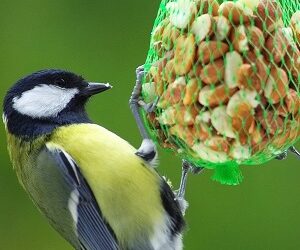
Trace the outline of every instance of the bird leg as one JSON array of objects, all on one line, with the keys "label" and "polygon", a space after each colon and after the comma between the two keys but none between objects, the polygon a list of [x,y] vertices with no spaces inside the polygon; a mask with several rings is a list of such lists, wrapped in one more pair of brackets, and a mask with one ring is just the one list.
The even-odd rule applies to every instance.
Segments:
[{"label": "bird leg", "polygon": [[291,147],[287,150],[283,151],[281,154],[277,155],[275,159],[279,160],[283,160],[287,159],[288,155],[288,153],[289,151],[297,156],[298,159],[300,159],[300,152],[293,146]]},{"label": "bird leg", "polygon": [[194,174],[200,174],[203,170],[205,168],[201,167],[197,167],[194,165],[185,160],[182,160],[182,173],[180,185],[178,192],[176,194],[176,199],[179,203],[182,213],[183,214],[185,214],[186,208],[187,210],[188,205],[187,201],[185,199],[186,186],[187,182],[188,173],[191,172]]},{"label": "bird leg", "polygon": [[289,151],[296,155],[299,160],[300,158],[300,152],[293,146],[289,148]]},{"label": "bird leg", "polygon": [[140,147],[137,151],[136,154],[151,164],[153,162],[154,162],[157,154],[155,145],[153,141],[149,137],[143,122],[140,112],[140,108],[142,108],[148,113],[153,112],[156,107],[157,101],[153,103],[146,103],[141,99],[142,85],[142,81],[145,74],[144,67],[143,65],[136,69],[136,83],[135,85],[129,101],[130,108],[133,114],[139,130],[142,137],[143,141]]}]

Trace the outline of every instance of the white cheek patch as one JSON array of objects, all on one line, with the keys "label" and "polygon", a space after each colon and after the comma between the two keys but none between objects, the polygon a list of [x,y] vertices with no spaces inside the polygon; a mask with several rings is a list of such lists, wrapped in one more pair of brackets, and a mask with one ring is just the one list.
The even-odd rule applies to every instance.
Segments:
[{"label": "white cheek patch", "polygon": [[20,113],[24,115],[27,115],[31,117],[36,118],[56,117],[68,104],[75,95],[79,92],[77,88],[69,89],[65,89],[52,85],[47,85],[43,84],[37,86],[30,90],[26,91],[19,97],[15,97],[13,100],[13,108]]}]

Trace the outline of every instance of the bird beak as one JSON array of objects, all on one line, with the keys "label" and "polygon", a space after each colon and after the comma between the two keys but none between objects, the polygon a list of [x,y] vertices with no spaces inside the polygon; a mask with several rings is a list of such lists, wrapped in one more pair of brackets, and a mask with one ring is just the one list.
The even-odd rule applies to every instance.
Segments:
[{"label": "bird beak", "polygon": [[96,83],[90,82],[87,87],[86,87],[82,90],[81,91],[81,95],[86,96],[90,96],[103,92],[112,88],[112,86],[108,83]]}]

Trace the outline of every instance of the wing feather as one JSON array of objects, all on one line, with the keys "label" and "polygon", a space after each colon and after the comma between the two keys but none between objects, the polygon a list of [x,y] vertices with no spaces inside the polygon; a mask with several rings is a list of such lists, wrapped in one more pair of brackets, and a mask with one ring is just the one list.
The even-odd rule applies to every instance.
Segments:
[{"label": "wing feather", "polygon": [[84,177],[81,173],[79,167],[69,154],[60,148],[47,147],[43,150],[48,154],[48,158],[53,160],[53,166],[56,166],[67,184],[70,188],[70,190],[77,190],[78,199],[75,202],[77,219],[73,221],[76,225],[76,231],[82,249],[93,250],[114,250],[119,249],[115,236],[110,227],[103,217],[99,206],[93,194],[93,193]]}]

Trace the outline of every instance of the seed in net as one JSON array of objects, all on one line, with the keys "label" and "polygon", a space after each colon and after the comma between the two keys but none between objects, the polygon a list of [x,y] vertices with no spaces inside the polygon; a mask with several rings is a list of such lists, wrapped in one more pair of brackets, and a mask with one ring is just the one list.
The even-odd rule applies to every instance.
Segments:
[{"label": "seed in net", "polygon": [[184,29],[188,27],[188,26],[194,18],[197,13],[197,9],[195,3],[191,1],[187,0],[179,0],[176,2],[169,2],[166,6],[166,8],[169,14],[172,25],[180,29]]},{"label": "seed in net", "polygon": [[297,40],[298,44],[300,43],[300,10],[297,11],[292,15],[291,20],[291,27]]},{"label": "seed in net", "polygon": [[279,103],[275,105],[274,106],[275,113],[284,118],[288,117],[291,113],[291,111],[290,113],[285,103],[281,104],[282,103]]},{"label": "seed in net", "polygon": [[291,27],[282,27],[281,29],[284,35],[286,40],[287,40],[288,47],[293,46],[291,47],[296,47],[297,45],[297,43],[294,37],[293,31]]},{"label": "seed in net", "polygon": [[193,23],[191,28],[191,32],[195,35],[195,38],[198,45],[200,43],[206,38],[213,34],[214,21],[213,17],[208,14],[204,14],[199,17],[197,17]]},{"label": "seed in net", "polygon": [[238,0],[239,3],[247,7],[252,10],[255,10],[256,9],[258,5],[260,0]]},{"label": "seed in net", "polygon": [[151,82],[153,80],[155,86],[155,90],[157,95],[160,96],[162,95],[164,90],[164,85],[161,76],[161,71],[159,67],[152,65],[152,66],[149,71],[150,77]]},{"label": "seed in net", "polygon": [[284,123],[282,118],[273,111],[271,110],[263,110],[265,111],[259,110],[256,115],[256,121],[259,122],[267,133],[268,135],[272,135],[279,134],[283,132],[283,127]]},{"label": "seed in net", "polygon": [[160,24],[156,27],[152,33],[152,38],[154,42],[157,42],[162,40],[162,37],[164,30],[169,23],[169,20],[168,19],[164,19],[164,20],[160,22]]},{"label": "seed in net", "polygon": [[150,112],[152,113],[149,113],[145,116],[147,116],[147,120],[149,121],[150,127],[151,125],[153,129],[158,129],[158,130],[160,129],[160,125],[157,119],[156,113],[154,112]]},{"label": "seed in net", "polygon": [[165,82],[169,83],[169,84],[174,82],[176,78],[176,75],[174,67],[175,61],[176,60],[173,59],[169,60],[164,68],[162,73],[162,77]]},{"label": "seed in net", "polygon": [[171,105],[179,103],[182,99],[184,95],[186,87],[186,82],[185,77],[178,77],[173,83],[169,84],[167,89],[166,92],[169,92],[169,102]]},{"label": "seed in net", "polygon": [[237,75],[238,80],[238,87],[241,89],[245,89],[260,91],[262,86],[261,81],[255,70],[254,71],[255,66],[248,64],[243,64],[240,68]]},{"label": "seed in net", "polygon": [[266,46],[265,55],[268,61],[271,62],[279,63],[284,60],[284,58],[288,50],[289,42],[289,41],[286,37],[284,31],[280,28],[273,32],[269,37],[266,42]]},{"label": "seed in net", "polygon": [[241,161],[246,160],[250,158],[251,158],[251,147],[248,145],[243,145],[238,141],[234,141],[231,146],[230,155],[233,159]]},{"label": "seed in net", "polygon": [[170,23],[165,27],[165,28],[162,35],[162,43],[164,48],[169,51],[169,50],[173,49],[175,43],[177,38],[180,36],[180,31]]},{"label": "seed in net", "polygon": [[264,90],[264,94],[270,104],[275,104],[280,102],[280,101],[284,99],[288,92],[289,88],[289,80],[286,72],[282,69],[278,67],[273,67],[271,70],[269,77],[267,81],[266,86]]},{"label": "seed in net", "polygon": [[266,139],[266,134],[264,130],[261,125],[259,126],[256,121],[253,130],[251,134],[251,145],[253,145],[253,146],[262,142],[263,142],[264,139]]},{"label": "seed in net", "polygon": [[202,84],[199,77],[202,69],[203,69],[203,68],[202,64],[198,63],[200,64],[194,64],[192,68],[188,74],[188,77],[191,78],[195,78],[197,79],[200,86],[200,88]]},{"label": "seed in net", "polygon": [[225,43],[218,41],[204,41],[200,43],[198,47],[198,59],[201,63],[206,64],[214,61],[225,55],[229,50],[229,46]]},{"label": "seed in net", "polygon": [[170,101],[170,92],[168,91],[164,91],[162,95],[160,97],[158,102],[156,106],[158,106],[156,107],[162,109],[166,109],[171,106],[169,99]]},{"label": "seed in net", "polygon": [[281,26],[282,18],[283,13],[282,12],[281,7],[277,0],[261,0],[258,5],[257,7],[256,16],[257,16],[255,22],[257,27],[258,27],[264,32],[268,31],[267,32],[269,33],[274,31],[279,26]]},{"label": "seed in net", "polygon": [[155,94],[156,92],[157,96],[162,96],[164,93],[164,89],[165,91],[166,86],[165,82],[161,81],[157,82],[154,82],[155,90]]},{"label": "seed in net", "polygon": [[259,103],[257,108],[256,108],[257,110],[262,109],[266,109],[269,105],[267,98],[264,96],[264,93],[262,93],[257,96],[257,100]]},{"label": "seed in net", "polygon": [[142,85],[142,90],[144,101],[148,103],[155,101],[157,95],[156,92],[156,87],[154,82],[147,82],[143,84]]},{"label": "seed in net", "polygon": [[285,57],[285,65],[283,65],[287,70],[287,71],[291,73],[294,78],[294,82],[298,82],[298,79],[300,79],[300,52],[297,46],[289,46],[287,53]]},{"label": "seed in net", "polygon": [[188,106],[196,102],[197,101],[200,89],[197,79],[193,78],[189,80],[186,86],[185,93],[183,101],[183,104],[186,106]]},{"label": "seed in net", "polygon": [[261,152],[265,149],[268,142],[268,138],[265,131],[262,127],[261,125],[255,124],[253,131],[251,134],[251,145],[253,154],[260,152]]},{"label": "seed in net", "polygon": [[157,106],[159,108],[165,109],[171,105],[173,105],[179,103],[183,97],[185,90],[186,86],[186,82],[184,77],[179,77],[172,83],[167,86],[167,88],[164,84],[164,87],[162,95],[161,95],[158,103]]},{"label": "seed in net", "polygon": [[159,57],[162,57],[166,51],[162,41],[158,41],[153,43],[153,47],[156,53]]},{"label": "seed in net", "polygon": [[157,119],[160,124],[163,125],[174,125],[176,123],[175,118],[176,111],[175,107],[174,107],[171,106],[166,109],[162,111],[162,112],[158,117]]},{"label": "seed in net", "polygon": [[226,112],[229,116],[234,117],[239,107],[242,103],[245,103],[250,106],[254,109],[257,108],[260,103],[259,101],[258,94],[255,90],[253,90],[244,89],[236,92],[230,99],[227,106],[226,111]]},{"label": "seed in net", "polygon": [[219,106],[212,111],[211,122],[214,128],[215,128],[218,133],[229,138],[236,138],[236,134],[233,129],[232,124],[232,119],[226,112],[226,107],[224,106]]},{"label": "seed in net", "polygon": [[225,17],[235,24],[238,24],[249,23],[253,17],[253,11],[249,8],[242,4],[237,2],[232,2],[226,1],[221,4],[219,8],[219,14]]},{"label": "seed in net", "polygon": [[188,106],[184,106],[180,104],[175,106],[175,110],[176,110],[175,114],[175,118],[176,124],[178,124],[186,126],[194,125],[196,116],[197,116],[198,112],[198,111],[194,105]]},{"label": "seed in net", "polygon": [[234,95],[230,100],[227,106],[226,111],[228,115],[232,118],[232,126],[234,130],[237,134],[237,138],[239,138],[241,143],[244,144],[246,143],[249,135],[253,132],[254,120],[254,109],[258,106],[258,102],[256,99],[257,93],[254,91],[245,91],[241,90]]},{"label": "seed in net", "polygon": [[263,47],[265,43],[265,38],[263,33],[258,27],[251,25],[246,28],[246,31],[248,43],[252,49],[260,51]]},{"label": "seed in net", "polygon": [[209,122],[210,124],[211,118],[211,113],[208,109],[207,111],[200,111],[196,118],[195,117],[195,122],[196,124],[199,123],[203,122],[208,124]]},{"label": "seed in net", "polygon": [[194,62],[196,53],[196,49],[195,38],[193,34],[188,34],[187,36],[181,35],[177,40],[175,46],[175,50],[174,61],[175,59],[174,65],[174,69],[177,75],[184,75],[188,73],[191,69]]},{"label": "seed in net", "polygon": [[300,121],[300,115],[296,116],[294,120],[290,120],[291,127],[289,139],[291,141],[297,140],[299,138],[300,134],[300,125],[299,127]]},{"label": "seed in net", "polygon": [[198,13],[205,14],[209,14],[213,16],[218,16],[218,14],[219,4],[217,0],[195,0],[195,1],[197,7]]},{"label": "seed in net", "polygon": [[194,136],[193,127],[180,125],[181,124],[177,124],[173,126],[172,126],[169,131],[170,135],[173,135],[184,141],[189,147],[192,147],[194,143]]},{"label": "seed in net", "polygon": [[[244,59],[246,63],[246,64],[250,64],[254,73],[254,78],[250,80],[254,81],[253,82],[253,85],[257,91],[264,89],[265,84],[269,75],[269,69],[270,65],[266,60],[263,55],[258,52],[249,51]],[[242,69],[245,70],[245,69],[246,68]]]},{"label": "seed in net", "polygon": [[202,141],[204,141],[212,136],[212,132],[208,123],[201,121],[199,121],[195,120],[194,129],[194,135],[195,139]]},{"label": "seed in net", "polygon": [[298,93],[293,89],[289,89],[289,90],[285,98],[285,102],[288,112],[292,114],[293,115],[297,115],[299,113],[300,109],[300,97]]},{"label": "seed in net", "polygon": [[288,143],[289,143],[289,139],[291,131],[291,121],[289,120],[282,126],[284,126],[283,131],[279,134],[275,136],[274,137],[271,142],[272,146],[277,148],[278,149],[282,148],[284,146]]},{"label": "seed in net", "polygon": [[215,22],[214,22],[215,24],[213,28],[215,29],[213,31],[216,38],[216,40],[221,41],[225,40],[228,36],[230,33],[232,27],[229,20],[225,17],[223,16],[217,16],[213,17]]},{"label": "seed in net", "polygon": [[227,139],[227,138],[219,136],[213,136],[204,141],[204,145],[210,148],[215,151],[224,152],[228,153],[230,148],[230,145]]},{"label": "seed in net", "polygon": [[234,48],[237,52],[244,52],[249,51],[249,45],[247,36],[246,31],[246,29],[244,25],[239,25],[236,29],[235,27],[231,33],[231,42]]},{"label": "seed in net", "polygon": [[246,102],[242,103],[240,103],[235,110],[235,112],[232,118],[232,126],[237,135],[237,137],[242,145],[244,145],[248,142],[249,136],[253,130],[253,128],[255,120],[254,115],[254,111],[253,107]]},{"label": "seed in net", "polygon": [[219,59],[215,61],[210,63],[203,68],[200,73],[200,79],[205,83],[211,85],[218,83],[223,81],[225,72],[224,61],[223,59]]},{"label": "seed in net", "polygon": [[226,53],[225,60],[225,80],[224,78],[226,85],[230,88],[235,88],[238,86],[238,82],[237,75],[240,68],[243,63],[243,59],[241,55],[237,52],[235,51],[230,52]]},{"label": "seed in net", "polygon": [[224,163],[230,160],[230,159],[226,153],[224,152],[218,152],[204,145],[204,143],[200,142],[199,143],[195,143],[192,148],[192,149],[198,157],[203,160],[214,163]]},{"label": "seed in net", "polygon": [[224,84],[222,84],[215,87],[210,86],[206,86],[200,90],[199,97],[198,99],[199,103],[206,107],[215,107],[221,104],[226,104],[230,98],[236,91],[236,89],[230,89]]},{"label": "seed in net", "polygon": [[253,85],[253,77],[255,73],[254,72],[253,67],[249,64],[244,64],[239,68],[237,76],[238,86],[241,90],[242,89],[246,88],[251,90],[256,89]]}]

